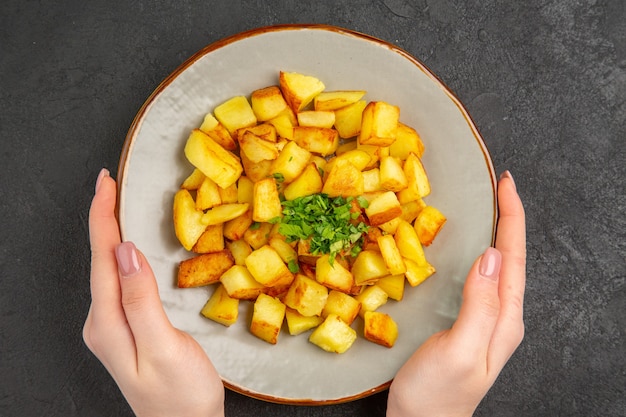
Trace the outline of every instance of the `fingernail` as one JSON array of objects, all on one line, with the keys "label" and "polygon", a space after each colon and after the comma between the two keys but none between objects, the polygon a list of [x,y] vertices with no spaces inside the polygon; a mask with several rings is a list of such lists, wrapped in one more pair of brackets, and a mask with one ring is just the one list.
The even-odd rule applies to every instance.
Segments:
[{"label": "fingernail", "polygon": [[97,192],[99,188],[104,177],[106,177],[110,175],[110,173],[106,168],[102,168],[97,178],[95,187],[95,191]]},{"label": "fingernail", "polygon": [[516,187],[515,182],[511,173],[509,170],[505,170],[500,176],[500,179],[507,178],[511,181],[515,189],[516,189]]},{"label": "fingernail", "polygon": [[495,281],[498,279],[500,270],[501,262],[501,255],[499,251],[494,248],[490,247],[484,252],[481,258],[479,264],[479,274],[483,277]]},{"label": "fingernail", "polygon": [[141,271],[141,262],[135,246],[132,242],[123,242],[117,246],[115,252],[118,264],[118,266],[121,276],[125,278],[131,277]]}]

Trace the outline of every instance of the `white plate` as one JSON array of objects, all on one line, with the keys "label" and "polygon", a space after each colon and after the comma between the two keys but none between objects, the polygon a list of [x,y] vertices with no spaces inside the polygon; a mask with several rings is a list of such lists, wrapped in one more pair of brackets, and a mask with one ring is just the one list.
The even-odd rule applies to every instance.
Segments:
[{"label": "white plate", "polygon": [[[470,117],[458,99],[422,64],[397,47],[371,37],[335,27],[298,25],[264,28],[243,33],[208,46],[193,56],[163,82],[141,108],[129,132],[122,154],[118,176],[120,184],[119,217],[123,239],[133,241],[147,256],[156,274],[165,310],[175,326],[190,333],[204,348],[229,388],[266,401],[303,404],[326,404],[353,400],[387,388],[399,368],[419,345],[435,332],[449,327],[458,315],[464,278],[473,261],[493,240],[496,219],[495,176],[488,152]],[[204,318],[198,313],[210,295],[211,288],[179,289],[175,286],[177,263],[191,256],[177,243],[172,224],[172,203],[174,194],[193,167],[184,159],[183,148],[190,130],[199,126],[205,114],[224,101],[236,95],[248,95],[255,89],[276,84],[279,70],[299,72],[319,77],[328,89],[367,89],[366,99],[386,101],[401,107],[401,121],[416,128],[425,142],[426,150],[423,160],[434,191],[425,200],[445,213],[449,221],[426,254],[438,272],[417,288],[407,287],[403,302],[390,301],[381,309],[393,317],[399,325],[399,336],[395,346],[389,350],[361,338],[344,354],[328,354],[307,341],[308,335],[291,336],[283,329],[277,345],[270,345],[251,335],[248,330],[251,303],[242,302],[239,321],[229,329]]]}]

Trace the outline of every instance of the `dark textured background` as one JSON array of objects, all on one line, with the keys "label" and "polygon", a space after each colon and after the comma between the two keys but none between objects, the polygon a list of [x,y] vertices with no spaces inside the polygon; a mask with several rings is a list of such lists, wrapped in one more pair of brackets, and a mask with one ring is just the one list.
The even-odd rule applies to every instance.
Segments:
[{"label": "dark textured background", "polygon": [[[265,1],[3,0],[0,4],[0,187],[0,269],[0,416],[129,416],[131,412],[107,372],[82,344],[81,329],[89,304],[89,259],[87,213],[97,172],[104,165],[115,173],[125,134],[143,101],[171,71],[203,46],[246,29],[280,23],[326,23],[364,32],[400,46],[429,66],[464,101],[490,148],[497,171],[512,170],[526,207],[528,223],[528,282],[525,308],[526,338],[478,410],[476,416],[626,416],[625,284],[626,202],[626,16],[624,0],[533,0],[529,1],[401,0],[286,1],[281,3]],[[353,403],[324,407],[298,407],[268,404],[228,392],[226,406],[228,416],[384,416],[386,392]]]}]

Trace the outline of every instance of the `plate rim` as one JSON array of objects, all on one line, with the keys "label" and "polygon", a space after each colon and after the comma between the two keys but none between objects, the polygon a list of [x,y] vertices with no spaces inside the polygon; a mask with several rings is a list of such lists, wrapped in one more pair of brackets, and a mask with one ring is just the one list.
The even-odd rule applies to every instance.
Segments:
[{"label": "plate rim", "polygon": [[[324,24],[277,24],[254,28],[228,36],[206,45],[188,58],[161,81],[143,103],[137,112],[130,125],[125,138],[120,155],[117,172],[117,195],[115,213],[119,224],[120,236],[124,241],[125,232],[120,216],[120,211],[124,197],[123,189],[125,185],[126,173],[133,144],[139,133],[142,124],[151,106],[163,91],[183,72],[205,56],[214,51],[242,40],[274,32],[304,30],[331,32],[363,40],[384,47],[406,59],[420,70],[440,88],[456,106],[470,129],[475,140],[479,147],[489,174],[492,191],[492,202],[493,214],[492,221],[491,244],[494,245],[498,215],[497,202],[497,180],[491,155],[477,126],[466,108],[453,91],[426,65],[418,59],[403,49],[385,40],[354,30],[342,27]],[[225,387],[242,395],[267,402],[279,404],[310,406],[319,406],[339,404],[362,399],[388,389],[393,379],[360,393],[340,398],[324,400],[317,400],[304,398],[292,399],[256,392],[228,381],[220,376]]]}]

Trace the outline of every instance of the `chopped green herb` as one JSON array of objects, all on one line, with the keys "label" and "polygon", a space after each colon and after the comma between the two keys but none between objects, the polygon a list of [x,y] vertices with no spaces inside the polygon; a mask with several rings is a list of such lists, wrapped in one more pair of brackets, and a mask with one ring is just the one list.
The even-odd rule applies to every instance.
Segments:
[{"label": "chopped green herb", "polygon": [[289,260],[287,267],[288,266],[289,271],[293,273],[298,273],[300,270],[297,260],[293,259]]},{"label": "chopped green herb", "polygon": [[273,178],[279,183],[285,182],[284,181],[284,175],[281,173],[276,173],[272,174]]},{"label": "chopped green herb", "polygon": [[260,222],[253,222],[249,227],[250,230],[258,230],[260,227]]},{"label": "chopped green herb", "polygon": [[[280,220],[279,232],[286,237],[287,242],[293,242],[301,239],[310,241],[310,250],[312,254],[329,254],[331,265],[337,254],[342,254],[354,256],[360,252],[363,242],[363,235],[369,228],[363,221],[355,224],[354,220],[360,215],[352,210],[352,198],[337,197],[333,198],[324,193],[320,193],[289,200],[283,201],[283,216]],[[363,202],[358,198],[359,205],[363,208]]]}]

